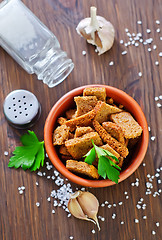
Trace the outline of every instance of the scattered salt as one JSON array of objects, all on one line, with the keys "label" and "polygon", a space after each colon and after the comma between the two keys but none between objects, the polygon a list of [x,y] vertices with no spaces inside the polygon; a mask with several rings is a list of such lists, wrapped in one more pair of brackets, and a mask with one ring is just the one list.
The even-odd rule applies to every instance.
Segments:
[{"label": "scattered salt", "polygon": [[36,206],[39,207],[40,205],[40,203],[38,202],[36,202]]},{"label": "scattered salt", "polygon": [[142,77],[142,72],[139,72],[138,75],[140,77]]},{"label": "scattered salt", "polygon": [[8,151],[4,151],[4,155],[7,156],[8,156],[9,152],[8,154]]},{"label": "scattered salt", "polygon": [[92,233],[95,234],[95,230],[93,228]]},{"label": "scattered salt", "polygon": [[114,62],[112,60],[109,64],[109,66],[115,65],[114,64]]},{"label": "scattered salt", "polygon": [[82,51],[82,55],[85,56],[86,55],[86,51]]},{"label": "scattered salt", "polygon": [[125,55],[127,54],[127,51],[124,51],[120,54]]}]

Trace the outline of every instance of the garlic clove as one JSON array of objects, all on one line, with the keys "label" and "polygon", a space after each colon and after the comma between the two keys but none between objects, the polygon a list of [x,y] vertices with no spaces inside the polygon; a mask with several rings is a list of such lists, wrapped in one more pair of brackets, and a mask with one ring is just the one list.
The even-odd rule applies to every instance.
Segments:
[{"label": "garlic clove", "polygon": [[89,218],[93,219],[96,222],[99,229],[100,231],[100,227],[98,221],[97,216],[99,205],[99,203],[97,199],[92,193],[88,192],[83,192],[79,195],[78,200],[78,201],[83,211],[88,217]]},{"label": "garlic clove", "polygon": [[76,217],[77,218],[84,220],[87,220],[87,218],[82,209],[79,203],[76,198],[72,198],[74,199],[70,199],[68,204],[68,208],[72,215]]},{"label": "garlic clove", "polygon": [[88,192],[77,191],[72,195],[68,203],[68,208],[71,213],[71,214],[77,218],[84,220],[91,221],[96,224],[96,222],[98,227],[100,231],[100,229],[97,217],[98,207],[99,207],[99,203],[96,197],[92,194]]},{"label": "garlic clove", "polygon": [[100,16],[96,16],[96,11],[98,10],[94,7],[91,7],[90,10],[91,16],[90,18],[86,18],[82,20],[81,20],[76,29],[78,34],[86,38],[87,42],[91,44],[96,46],[98,53],[98,55],[100,55],[107,51],[112,47],[114,40],[115,35],[115,31],[113,25],[108,21],[104,18]]}]

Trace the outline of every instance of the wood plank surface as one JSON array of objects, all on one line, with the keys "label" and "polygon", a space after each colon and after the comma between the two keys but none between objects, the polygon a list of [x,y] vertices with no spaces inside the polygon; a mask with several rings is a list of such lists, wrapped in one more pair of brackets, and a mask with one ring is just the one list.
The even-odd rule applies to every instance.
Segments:
[{"label": "wood plank surface", "polygon": [[[127,0],[123,1],[117,0],[88,0],[41,0],[37,1],[22,0],[57,37],[62,48],[74,62],[75,68],[65,81],[54,88],[50,88],[37,79],[35,75],[29,75],[0,47],[0,151],[1,155],[0,166],[0,239],[7,240],[68,240],[71,235],[76,240],[146,240],[162,240],[161,193],[160,175],[152,179],[151,194],[146,195],[146,184],[149,180],[149,175],[153,176],[158,173],[156,169],[161,167],[162,153],[162,108],[156,106],[158,102],[162,104],[162,100],[154,101],[155,97],[162,95],[162,61],[159,54],[162,50],[162,27],[162,4],[160,0]],[[111,187],[96,189],[86,189],[95,194],[101,204],[108,201],[110,205],[100,206],[98,215],[103,217],[104,221],[99,220],[101,227],[100,233],[93,223],[80,220],[73,217],[68,218],[67,213],[60,207],[53,207],[53,198],[50,202],[46,201],[52,190],[59,188],[52,179],[47,179],[47,175],[52,176],[54,167],[49,171],[44,166],[40,172],[46,172],[46,176],[41,177],[33,172],[11,169],[7,167],[12,152],[16,146],[20,145],[19,137],[26,131],[15,129],[8,125],[3,113],[3,102],[8,93],[16,89],[25,89],[35,93],[42,107],[41,117],[35,126],[31,128],[36,133],[40,140],[43,140],[43,131],[45,120],[50,110],[57,100],[66,93],[76,87],[97,83],[110,85],[123,90],[134,98],[140,105],[144,112],[151,130],[148,150],[144,160],[145,166],[141,165],[129,178],[117,185]],[[87,44],[85,40],[77,34],[75,28],[82,18],[89,16],[89,8],[93,5],[98,8],[98,14],[111,21],[115,28],[115,43],[110,51],[100,56],[95,53],[94,46]],[[153,43],[145,45],[141,42],[138,47],[133,46],[125,47],[120,41],[128,42],[129,39],[124,29],[129,28],[130,33],[142,33],[144,39],[153,38]],[[25,186],[24,194],[20,195],[18,191],[18,186]],[[138,210],[137,205],[141,197],[144,201],[138,205],[146,206]],[[139,181],[139,186],[132,186],[137,177]],[[71,183],[73,190],[81,187]],[[108,66],[111,61],[115,62],[113,66]],[[127,49],[127,55],[120,54]],[[3,151],[8,151],[9,155],[5,156]],[[154,21],[161,20],[160,26]],[[147,33],[145,29],[151,29],[151,33]],[[151,136],[155,136],[155,140],[151,142]],[[40,202],[40,207],[36,207],[36,202]],[[138,19],[142,21],[141,25],[137,23]],[[154,45],[158,46],[156,50],[152,49]],[[142,78],[137,74],[142,71]],[[135,223],[135,219],[139,219],[139,223]],[[91,233],[92,229],[95,229],[95,234]],[[158,67],[154,61],[159,61]],[[52,209],[55,209],[55,214],[52,214]],[[160,34],[155,30],[161,29]],[[82,55],[83,50],[88,54]],[[116,214],[115,220],[111,217]],[[160,226],[155,226],[158,221]],[[156,196],[153,192],[159,192]],[[151,52],[147,51],[150,46]],[[143,219],[144,215],[148,219]],[[35,186],[37,181],[39,185]]]}]

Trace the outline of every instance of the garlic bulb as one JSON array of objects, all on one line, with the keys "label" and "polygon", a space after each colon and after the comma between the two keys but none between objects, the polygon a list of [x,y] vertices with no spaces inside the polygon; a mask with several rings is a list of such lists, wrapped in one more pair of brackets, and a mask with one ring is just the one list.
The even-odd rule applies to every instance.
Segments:
[{"label": "garlic bulb", "polygon": [[97,224],[99,231],[100,229],[100,227],[98,222],[97,215],[98,211],[99,203],[97,199],[94,195],[89,192],[76,191],[73,195],[72,194],[68,204],[68,208],[72,215],[76,217],[77,218],[84,220],[91,221],[96,224]]},{"label": "garlic bulb", "polygon": [[87,42],[93,45],[95,45],[98,52],[98,55],[100,55],[109,50],[112,46],[114,41],[115,31],[113,25],[108,21],[104,18],[100,16],[96,16],[96,11],[97,11],[96,7],[91,6],[93,7],[90,8],[90,13],[91,17],[90,18],[86,18],[82,20],[81,20],[76,29],[78,34],[86,38]]}]

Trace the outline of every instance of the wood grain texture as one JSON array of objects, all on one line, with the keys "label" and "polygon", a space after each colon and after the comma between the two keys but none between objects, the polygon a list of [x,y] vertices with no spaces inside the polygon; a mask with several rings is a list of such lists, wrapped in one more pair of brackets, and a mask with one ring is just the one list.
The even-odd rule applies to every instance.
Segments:
[{"label": "wood grain texture", "polygon": [[[153,197],[153,193],[162,187],[157,182],[157,178],[152,180],[153,187],[151,195],[146,195],[147,174],[155,175],[156,169],[161,166],[162,154],[162,121],[161,108],[157,107],[154,98],[162,94],[162,73],[161,68],[162,62],[158,54],[161,50],[162,44],[160,40],[161,33],[157,33],[156,29],[162,25],[156,25],[155,20],[161,20],[162,5],[160,0],[127,0],[123,1],[117,0],[88,0],[41,0],[37,1],[22,0],[57,37],[62,47],[73,60],[75,67],[73,71],[64,82],[54,88],[50,89],[37,79],[35,75],[29,75],[0,47],[0,55],[0,150],[1,155],[0,168],[0,239],[7,240],[67,240],[71,235],[76,240],[133,240],[131,239],[142,240],[162,239],[161,196]],[[67,218],[67,213],[61,208],[56,208],[56,213],[52,215],[53,202],[48,203],[47,198],[52,190],[57,188],[54,182],[44,177],[40,177],[35,173],[25,172],[21,170],[10,169],[6,166],[15,147],[20,144],[19,137],[25,132],[21,130],[16,130],[8,125],[3,114],[3,102],[8,93],[16,89],[25,89],[34,92],[42,106],[41,118],[31,130],[35,131],[41,141],[43,137],[43,131],[45,120],[51,108],[60,97],[73,88],[83,85],[95,83],[106,84],[120,88],[132,96],[140,105],[146,116],[148,124],[151,128],[150,136],[156,136],[155,141],[150,141],[148,150],[144,160],[146,166],[141,165],[132,176],[118,185],[100,189],[87,189],[95,194],[101,203],[107,200],[111,204],[116,203],[117,207],[100,207],[99,215],[105,218],[104,222],[100,221],[101,229],[100,233],[93,224],[73,218]],[[115,43],[110,51],[100,56],[95,53],[93,46],[87,44],[85,40],[77,35],[75,28],[82,18],[89,16],[89,8],[92,4],[98,8],[98,13],[112,22],[116,30]],[[157,45],[157,49],[148,52],[148,46],[141,43],[139,47],[131,46],[127,48],[118,42],[122,39],[128,41],[124,28],[129,28],[131,33],[141,32],[144,39],[151,37],[155,40],[150,46]],[[147,209],[137,209],[136,205],[142,196]],[[23,195],[19,195],[17,188],[23,184],[26,188]],[[130,184],[136,181],[137,177],[139,181],[139,187],[134,187]],[[42,170],[48,175],[52,175],[53,170],[47,171],[44,166]],[[128,53],[122,57],[121,52],[126,49]],[[125,198],[124,191],[128,192],[129,199]],[[137,25],[137,20],[142,20],[142,25]],[[114,66],[109,66],[109,61],[114,61]],[[4,156],[4,151],[8,151],[10,156]],[[35,204],[37,201],[41,203],[38,209]],[[147,28],[152,29],[150,34],[146,33]],[[112,219],[112,213],[116,213],[116,219]],[[81,55],[83,50],[87,52],[86,56]],[[80,187],[72,183],[73,189]],[[134,222],[135,218],[139,219],[139,224]],[[155,66],[155,61],[159,61],[159,66]],[[160,227],[156,226],[155,222],[160,222]],[[95,234],[90,233],[92,229],[96,230]],[[137,76],[141,70],[142,77]],[[117,205],[122,200],[123,205]],[[156,235],[151,234],[154,229]],[[147,219],[142,219],[145,214]],[[40,183],[36,186],[36,181]],[[120,221],[124,221],[123,226]]]}]

